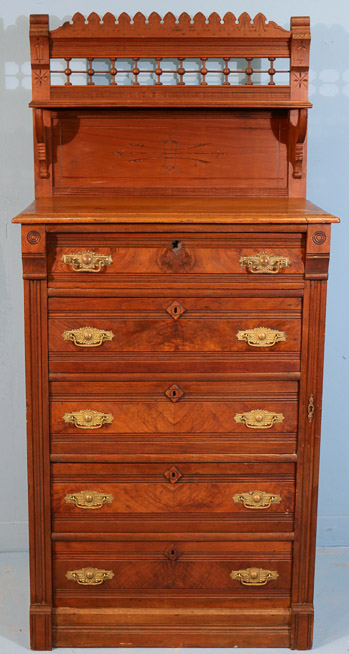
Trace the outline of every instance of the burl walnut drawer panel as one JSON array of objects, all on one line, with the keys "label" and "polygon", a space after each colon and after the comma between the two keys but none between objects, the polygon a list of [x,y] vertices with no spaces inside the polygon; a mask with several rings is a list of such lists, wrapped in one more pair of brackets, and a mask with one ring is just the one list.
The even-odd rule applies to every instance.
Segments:
[{"label": "burl walnut drawer panel", "polygon": [[192,352],[199,353],[226,352],[243,352],[260,359],[266,364],[264,353],[273,354],[269,359],[275,360],[279,352],[300,352],[302,302],[300,298],[169,298],[49,298],[49,347],[51,352],[92,359],[112,353],[137,353],[164,352],[173,353]]},{"label": "burl walnut drawer panel", "polygon": [[219,599],[226,605],[243,605],[257,599],[259,608],[268,607],[274,602],[277,607],[288,606],[290,601],[292,542],[197,542],[156,540],[158,541],[110,542],[55,542],[53,556],[54,606],[100,607],[115,606],[115,601],[139,602],[139,593],[142,592],[142,603],[156,597],[164,602],[171,602],[180,596],[184,606],[186,601],[199,602]]},{"label": "burl walnut drawer panel", "polygon": [[288,532],[293,530],[293,521],[295,482],[295,463],[250,463],[241,461],[237,463],[173,463],[164,461],[160,463],[53,464],[51,470],[53,531],[58,532],[155,532],[159,530],[177,532],[199,531],[246,532]]},{"label": "burl walnut drawer panel", "polygon": [[229,281],[240,280],[244,282],[259,283],[262,276],[266,283],[270,278],[297,277],[301,278],[304,273],[304,236],[298,233],[242,233],[218,235],[214,234],[182,234],[179,230],[168,234],[123,234],[107,233],[51,234],[48,241],[48,267],[50,283],[71,285],[92,283],[126,285],[153,283],[157,280],[160,284],[178,282],[178,276],[183,277],[183,282],[212,286],[223,275]]}]

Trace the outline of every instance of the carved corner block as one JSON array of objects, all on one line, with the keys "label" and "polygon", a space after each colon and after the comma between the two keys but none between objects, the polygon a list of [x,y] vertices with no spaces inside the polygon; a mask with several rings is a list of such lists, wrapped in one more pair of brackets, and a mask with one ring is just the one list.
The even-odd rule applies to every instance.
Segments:
[{"label": "carved corner block", "polygon": [[305,273],[306,279],[317,280],[327,280],[328,276],[328,271],[330,252],[330,240],[331,224],[318,224],[308,225],[306,250]]},{"label": "carved corner block", "polygon": [[22,253],[23,279],[36,279],[38,280],[47,278],[46,247],[46,231],[44,225],[22,225],[21,237],[22,243]]}]

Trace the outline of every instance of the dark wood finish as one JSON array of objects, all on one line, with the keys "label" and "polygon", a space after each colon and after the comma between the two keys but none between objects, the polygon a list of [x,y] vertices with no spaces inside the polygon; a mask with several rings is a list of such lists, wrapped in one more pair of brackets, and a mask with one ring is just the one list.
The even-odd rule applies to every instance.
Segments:
[{"label": "dark wood finish", "polygon": [[[51,32],[46,14],[30,17],[33,101],[35,201],[13,220],[21,224],[25,307],[31,599],[30,624],[32,649],[49,650],[52,646],[79,647],[288,647],[307,650],[312,644],[314,567],[326,287],[330,249],[330,226],[339,219],[306,200],[308,85],[310,18],[293,17],[288,31],[259,15],[195,17],[151,14],[147,22],[142,14],[98,17],[94,12],[86,19],[80,14]],[[64,339],[63,332],[84,327],[111,331],[114,337],[92,348]],[[82,585],[66,577],[68,571],[91,567],[114,571],[114,576],[98,585]],[[237,339],[238,332],[260,328],[280,331],[282,338],[270,347]],[[233,570],[260,568],[278,573],[264,584],[245,585],[230,576]],[[86,252],[107,257],[107,263],[90,270],[77,271],[63,257]],[[95,428],[71,423],[68,414],[82,411],[107,414],[107,422]],[[241,260],[256,255],[282,257],[282,267],[257,269]],[[272,423],[248,426],[237,417],[254,410],[270,413]],[[260,509],[240,499],[266,493],[274,500]],[[94,493],[102,503],[93,509],[89,503]],[[77,72],[76,58],[85,62]]]}]

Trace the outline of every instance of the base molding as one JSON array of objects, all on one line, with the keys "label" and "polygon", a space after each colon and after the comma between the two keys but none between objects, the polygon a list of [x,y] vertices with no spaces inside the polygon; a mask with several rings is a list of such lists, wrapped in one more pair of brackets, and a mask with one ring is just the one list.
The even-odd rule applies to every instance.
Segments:
[{"label": "base molding", "polygon": [[291,648],[298,650],[307,650],[312,648],[313,636],[314,612],[313,605],[304,603],[306,604],[292,605],[291,616]]},{"label": "base molding", "polygon": [[32,604],[30,608],[30,648],[34,650],[43,651],[52,650],[52,607],[45,605]]},{"label": "base molding", "polygon": [[77,609],[60,608],[54,610],[53,645],[59,647],[221,647],[290,647],[290,611],[286,609],[250,610],[216,609]]}]

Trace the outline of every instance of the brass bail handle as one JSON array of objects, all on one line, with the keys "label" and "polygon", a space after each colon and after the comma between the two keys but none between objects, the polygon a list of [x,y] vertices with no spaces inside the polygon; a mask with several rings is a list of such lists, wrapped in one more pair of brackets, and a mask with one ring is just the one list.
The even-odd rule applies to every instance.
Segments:
[{"label": "brass bail handle", "polygon": [[253,255],[243,256],[240,259],[240,264],[242,267],[246,267],[249,272],[255,274],[276,274],[280,272],[282,268],[290,267],[290,261],[288,257],[286,257],[265,252],[261,252]]},{"label": "brass bail handle", "polygon": [[105,255],[90,251],[76,252],[78,253],[63,254],[61,259],[64,265],[69,265],[74,272],[101,272],[102,268],[112,264],[114,259],[109,255]]},{"label": "brass bail handle", "polygon": [[114,332],[88,326],[64,331],[62,336],[65,341],[71,341],[78,347],[84,347],[88,348],[101,346],[104,342],[111,341],[114,337]]}]

